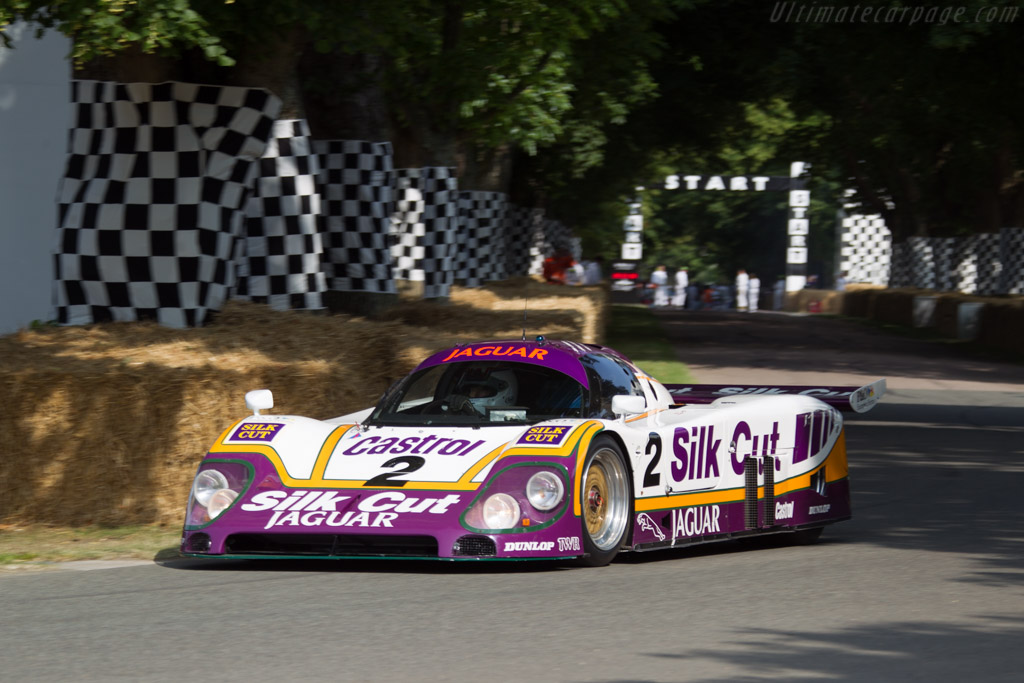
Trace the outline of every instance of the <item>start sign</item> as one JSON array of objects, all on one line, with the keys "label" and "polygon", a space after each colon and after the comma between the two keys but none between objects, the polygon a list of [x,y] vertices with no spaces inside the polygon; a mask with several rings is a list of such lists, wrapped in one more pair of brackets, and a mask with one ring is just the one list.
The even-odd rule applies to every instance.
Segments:
[{"label": "start sign", "polygon": [[[807,238],[809,231],[810,192],[806,188],[806,179],[802,177],[808,166],[805,162],[793,162],[790,167],[790,176],[741,175],[737,176],[717,175],[675,174],[666,176],[662,187],[667,190],[726,191],[788,191],[790,213],[787,225],[788,237],[786,291],[794,291],[804,288],[808,258]],[[631,245],[623,244],[623,258],[640,258],[640,256],[626,256],[626,248]]]}]

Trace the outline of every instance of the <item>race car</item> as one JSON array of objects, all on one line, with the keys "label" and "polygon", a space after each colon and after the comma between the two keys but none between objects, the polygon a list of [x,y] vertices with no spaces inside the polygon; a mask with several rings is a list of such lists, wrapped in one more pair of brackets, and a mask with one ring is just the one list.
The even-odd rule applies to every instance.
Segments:
[{"label": "race car", "polygon": [[271,390],[254,390],[244,397],[251,413],[224,431],[197,468],[186,512],[181,551],[186,556],[217,558],[408,558],[450,560],[573,560],[589,566],[607,565],[620,551],[648,551],[764,534],[789,533],[798,541],[813,541],[825,526],[851,517],[850,489],[841,410],[868,411],[886,391],[884,379],[862,387],[663,385],[610,347],[541,338],[461,344],[435,353],[385,393],[375,407],[329,420],[274,414]]}]

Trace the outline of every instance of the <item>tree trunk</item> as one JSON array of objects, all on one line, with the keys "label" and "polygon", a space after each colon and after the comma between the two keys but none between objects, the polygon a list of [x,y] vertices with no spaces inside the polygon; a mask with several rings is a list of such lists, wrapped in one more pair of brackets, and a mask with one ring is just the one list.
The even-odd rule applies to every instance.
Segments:
[{"label": "tree trunk", "polygon": [[467,190],[509,193],[512,169],[512,155],[507,145],[495,149],[478,147],[470,143],[459,144],[457,167],[460,189]]},{"label": "tree trunk", "polygon": [[308,116],[313,137],[322,140],[361,140],[375,142],[391,141],[393,137],[391,122],[381,83],[382,58],[376,55],[360,54],[346,54],[339,51],[327,54],[308,51],[299,66],[302,75],[303,97],[308,104]]}]

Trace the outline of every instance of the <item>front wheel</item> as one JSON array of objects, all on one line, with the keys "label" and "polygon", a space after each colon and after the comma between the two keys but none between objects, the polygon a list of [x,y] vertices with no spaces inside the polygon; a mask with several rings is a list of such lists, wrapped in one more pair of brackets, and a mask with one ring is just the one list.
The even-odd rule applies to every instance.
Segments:
[{"label": "front wheel", "polygon": [[584,547],[588,555],[579,561],[586,566],[603,566],[610,563],[626,540],[633,515],[633,489],[625,459],[617,443],[611,437],[599,436],[592,442],[582,475],[580,497],[581,504]]}]

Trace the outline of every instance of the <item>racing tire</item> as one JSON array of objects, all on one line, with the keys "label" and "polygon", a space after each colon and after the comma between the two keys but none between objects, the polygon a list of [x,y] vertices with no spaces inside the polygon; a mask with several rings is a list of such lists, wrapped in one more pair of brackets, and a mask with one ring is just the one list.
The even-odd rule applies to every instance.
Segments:
[{"label": "racing tire", "polygon": [[591,444],[580,480],[581,521],[583,544],[587,556],[579,559],[579,564],[592,567],[605,566],[613,560],[628,537],[633,517],[634,507],[632,479],[624,456],[615,440],[607,436],[598,436]]}]

